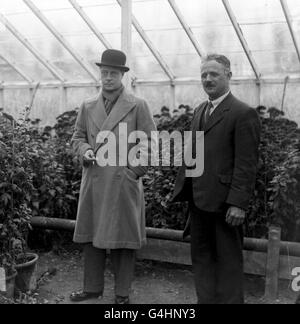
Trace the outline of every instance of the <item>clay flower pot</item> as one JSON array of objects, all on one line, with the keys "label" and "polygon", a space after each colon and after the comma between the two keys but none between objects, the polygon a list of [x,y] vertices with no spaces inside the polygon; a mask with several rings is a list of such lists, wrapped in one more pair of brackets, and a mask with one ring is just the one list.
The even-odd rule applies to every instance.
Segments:
[{"label": "clay flower pot", "polygon": [[25,256],[23,254],[18,256],[17,260],[17,264],[15,267],[17,271],[16,284],[16,291],[18,291],[24,293],[36,290],[37,286],[37,267],[38,255],[34,253],[26,253]]}]

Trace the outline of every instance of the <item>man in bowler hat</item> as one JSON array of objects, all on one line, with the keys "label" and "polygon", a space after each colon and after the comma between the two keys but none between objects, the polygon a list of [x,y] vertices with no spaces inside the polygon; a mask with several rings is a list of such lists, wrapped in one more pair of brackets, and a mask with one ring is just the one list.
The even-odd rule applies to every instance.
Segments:
[{"label": "man in bowler hat", "polygon": [[[108,50],[103,53],[101,62],[96,64],[100,67],[102,86],[102,92],[94,98],[84,101],[79,112],[72,141],[73,147],[83,166],[83,171],[74,241],[78,243],[84,244],[84,276],[83,289],[71,294],[71,301],[76,302],[102,297],[104,290],[104,275],[107,251],[110,253],[115,279],[115,304],[128,304],[131,285],[134,276],[135,252],[146,243],[145,216],[145,207],[142,177],[147,171],[147,167],[132,163],[130,155],[124,152],[124,138],[136,131],[143,131],[147,136],[145,147],[151,144],[151,132],[156,130],[155,124],[147,104],[144,100],[137,98],[125,90],[122,81],[124,74],[130,70],[126,65],[126,56],[123,52],[116,50]],[[103,157],[100,153],[105,144],[101,137],[103,133],[108,132],[114,135],[116,142],[117,165],[104,165],[101,160]],[[127,152],[130,152],[134,145],[127,142]],[[123,160],[125,155],[126,167],[117,162]],[[141,149],[140,155],[146,151]],[[126,125],[126,131],[124,134],[124,125]]]},{"label": "man in bowler hat", "polygon": [[187,166],[183,166],[179,172],[174,194],[174,201],[189,201],[190,215],[185,233],[191,235],[191,250],[196,290],[199,304],[240,304],[244,303],[243,284],[243,225],[251,196],[255,185],[258,160],[258,149],[260,141],[260,121],[256,111],[233,96],[230,90],[230,80],[232,76],[230,60],[222,55],[209,55],[204,61],[201,68],[202,85],[209,98],[195,110],[192,126],[192,132],[204,131],[204,172],[201,177],[190,178],[186,177]]}]

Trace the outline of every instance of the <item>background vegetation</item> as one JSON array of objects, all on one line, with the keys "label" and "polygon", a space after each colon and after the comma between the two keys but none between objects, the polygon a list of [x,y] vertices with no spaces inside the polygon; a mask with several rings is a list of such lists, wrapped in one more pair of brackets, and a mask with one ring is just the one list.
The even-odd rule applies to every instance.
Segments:
[{"label": "background vegetation", "polygon": [[[0,164],[0,244],[3,237],[14,232],[15,223],[26,224],[29,216],[40,216],[58,218],[75,219],[81,179],[81,167],[70,146],[71,139],[77,114],[77,109],[59,116],[54,127],[39,128],[39,120],[30,121],[30,126],[24,133],[13,131],[13,121],[11,117],[3,113],[0,118]],[[264,107],[258,107],[257,110],[261,117],[262,127],[262,139],[260,147],[259,173],[257,177],[255,193],[248,212],[247,223],[245,227],[247,237],[265,238],[270,224],[276,224],[282,227],[284,240],[300,241],[300,131],[297,124],[285,118],[281,112],[274,108],[268,110]],[[144,180],[147,208],[147,226],[182,230],[185,224],[187,208],[186,204],[176,203],[171,203],[171,198],[174,188],[178,168],[173,165],[169,167],[150,168]],[[177,113],[171,116],[165,108],[162,115],[156,115],[155,119],[159,130],[173,131],[178,130],[182,132],[189,129],[192,116],[190,107],[182,105]],[[20,136],[14,152],[10,149],[14,132]],[[13,216],[8,219],[7,214],[13,203],[15,208]],[[5,251],[4,245],[1,250]]]}]

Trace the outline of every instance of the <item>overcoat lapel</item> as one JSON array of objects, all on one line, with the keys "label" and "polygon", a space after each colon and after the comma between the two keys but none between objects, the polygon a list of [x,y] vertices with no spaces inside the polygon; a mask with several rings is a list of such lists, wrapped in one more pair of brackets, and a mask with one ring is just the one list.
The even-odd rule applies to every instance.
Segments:
[{"label": "overcoat lapel", "polygon": [[[106,114],[106,118],[104,122],[101,126],[100,128],[100,132],[104,132],[111,131],[121,122],[132,109],[134,109],[136,105],[136,101],[124,90],[122,94],[120,96],[108,117]],[[103,144],[104,143],[97,143],[96,145],[95,152],[97,152]],[[105,110],[103,100],[101,99],[102,103],[100,105],[104,107],[101,107],[105,114]]]},{"label": "overcoat lapel", "polygon": [[97,128],[98,133],[101,129],[103,125],[103,124],[107,118],[107,116],[104,105],[103,100],[101,93],[100,93],[97,98],[95,103],[89,110],[89,119]]},{"label": "overcoat lapel", "polygon": [[136,103],[130,95],[129,96],[125,89],[117,101],[110,114],[103,124],[100,130],[103,131],[112,131],[120,122],[136,105]]}]

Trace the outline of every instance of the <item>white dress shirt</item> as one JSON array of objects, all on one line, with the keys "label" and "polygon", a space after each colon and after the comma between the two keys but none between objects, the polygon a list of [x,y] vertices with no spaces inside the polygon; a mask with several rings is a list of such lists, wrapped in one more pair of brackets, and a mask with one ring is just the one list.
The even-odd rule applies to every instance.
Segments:
[{"label": "white dress shirt", "polygon": [[210,100],[208,100],[208,103],[212,102],[213,107],[210,112],[210,114],[211,116],[216,109],[227,97],[230,93],[232,91],[228,91],[227,93],[217,99],[212,101]]}]

